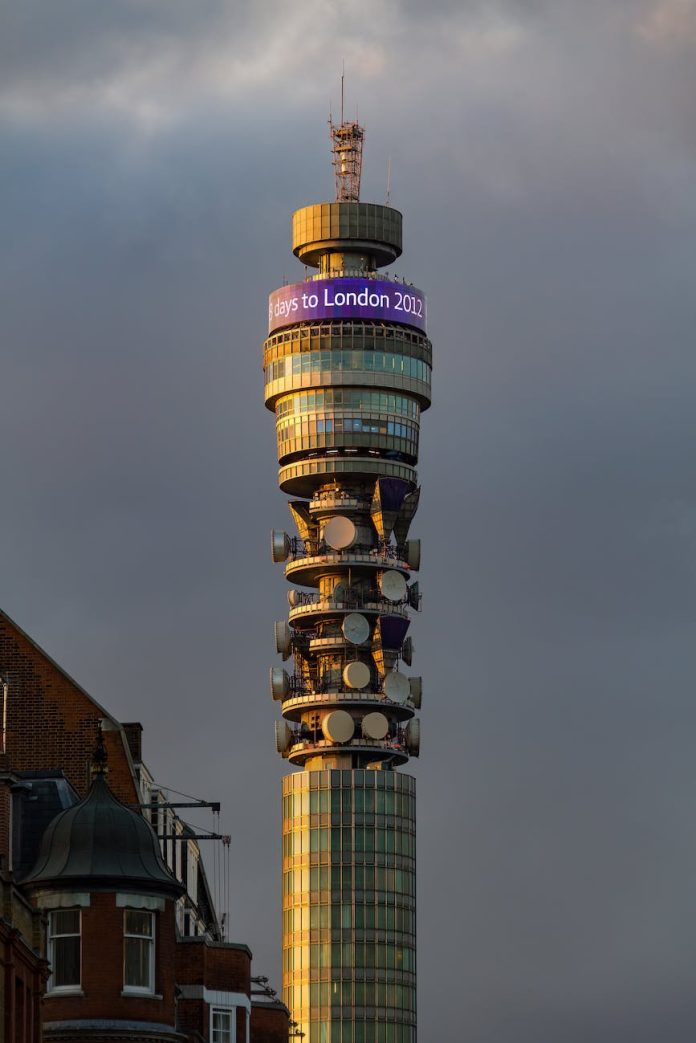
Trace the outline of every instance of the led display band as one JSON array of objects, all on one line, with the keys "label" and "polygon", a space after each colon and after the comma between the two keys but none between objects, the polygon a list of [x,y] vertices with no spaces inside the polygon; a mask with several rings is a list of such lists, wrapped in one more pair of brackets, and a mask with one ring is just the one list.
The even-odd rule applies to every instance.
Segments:
[{"label": "led display band", "polygon": [[311,321],[337,319],[360,319],[394,322],[414,327],[424,332],[426,328],[426,300],[424,294],[415,287],[383,280],[359,278],[338,278],[307,281],[282,287],[270,294],[268,307],[269,333],[288,325]]}]

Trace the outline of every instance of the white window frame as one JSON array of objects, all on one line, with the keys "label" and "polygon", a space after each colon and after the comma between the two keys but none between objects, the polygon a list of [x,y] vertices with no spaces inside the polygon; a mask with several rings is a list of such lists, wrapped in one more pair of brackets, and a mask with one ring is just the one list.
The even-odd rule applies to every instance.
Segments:
[{"label": "white window frame", "polygon": [[236,1006],[231,1007],[218,1005],[214,1006],[210,1006],[210,1043],[226,1043],[215,1034],[214,1019],[214,1014],[225,1015],[229,1018],[229,1038],[228,1043],[236,1043]]},{"label": "white window frame", "polygon": [[[126,907],[123,911],[123,994],[142,995],[155,995],[155,960],[156,926],[155,913],[149,910],[138,909]],[[149,984],[145,986],[128,984],[126,980],[126,957],[127,941],[130,938],[149,942],[149,963],[148,972]],[[145,935],[128,933],[127,928],[127,919],[129,912],[149,916],[151,932],[149,936]]]},{"label": "white window frame", "polygon": [[[81,992],[82,988],[82,910],[78,908],[61,908],[50,911],[47,938],[47,956],[51,967],[51,971],[47,987],[47,992],[63,994]],[[79,961],[78,982],[60,985],[55,985],[55,939],[67,937],[79,937]],[[78,913],[78,933],[63,934],[55,934],[54,927],[56,917],[65,912]]]}]

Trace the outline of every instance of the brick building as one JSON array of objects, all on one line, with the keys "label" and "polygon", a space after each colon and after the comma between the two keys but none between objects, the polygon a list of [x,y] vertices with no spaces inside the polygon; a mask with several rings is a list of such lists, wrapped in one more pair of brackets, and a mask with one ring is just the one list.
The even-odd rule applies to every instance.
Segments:
[{"label": "brick building", "polygon": [[0,610],[0,961],[0,1043],[98,1043],[125,1038],[135,1043],[277,1043],[288,1038],[288,1011],[281,1003],[261,1001],[253,991],[249,947],[224,940],[195,836],[177,815],[142,761],[142,727],[137,723],[121,724],[57,665],[28,635]]}]

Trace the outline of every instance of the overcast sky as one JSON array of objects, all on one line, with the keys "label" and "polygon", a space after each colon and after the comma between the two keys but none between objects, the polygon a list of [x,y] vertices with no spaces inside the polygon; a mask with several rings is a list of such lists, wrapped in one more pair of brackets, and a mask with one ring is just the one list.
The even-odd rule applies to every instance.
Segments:
[{"label": "overcast sky", "polygon": [[423,540],[423,611],[414,624],[414,672],[424,676],[423,755],[413,768],[419,783],[419,1021],[424,1043],[692,1043],[696,1036],[695,629],[696,5],[692,0],[379,0],[231,3],[223,0],[7,1],[0,15],[1,606],[119,719],[143,721],[145,756],[157,780],[223,804],[223,826],[233,834],[231,933],[255,951],[255,969],[280,986],[279,777],[267,672],[275,662],[271,623],[287,611],[282,567],[270,564],[268,530],[291,523],[276,480],[273,421],[262,405],[261,353],[268,291],[303,274],[289,249],[291,210],[333,197],[326,121],[345,59],[348,107],[367,127],[363,199],[383,202],[391,157],[393,204],[405,213],[405,253],[394,269],[427,292],[435,362],[434,403],[422,424],[422,500],[411,534]]}]

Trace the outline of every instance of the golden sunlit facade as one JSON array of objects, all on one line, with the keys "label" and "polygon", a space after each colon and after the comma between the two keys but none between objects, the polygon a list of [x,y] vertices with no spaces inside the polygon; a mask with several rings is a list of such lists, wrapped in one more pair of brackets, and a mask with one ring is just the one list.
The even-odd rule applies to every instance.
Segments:
[{"label": "golden sunlit facade", "polygon": [[393,1043],[415,1040],[415,779],[395,771],[359,770],[306,771],[286,776],[283,786],[283,965],[284,999],[296,1020],[312,1040]]},{"label": "golden sunlit facade", "polygon": [[[425,298],[416,288],[377,272],[400,256],[402,215],[391,207],[359,202],[350,187],[336,201],[303,208],[293,216],[293,253],[318,273],[270,294],[269,334],[264,346],[265,402],[276,418],[280,487],[287,495],[297,535],[273,530],[272,560],[285,563],[290,617],[275,624],[276,650],[290,666],[271,669],[271,690],[283,713],[276,726],[276,749],[297,770],[283,779],[283,998],[305,1043],[416,1043],[415,779],[397,770],[420,751],[421,679],[406,673],[414,652],[409,630],[411,612],[420,606],[419,584],[412,579],[420,564],[420,540],[407,538],[419,499],[416,470],[421,414],[430,404],[431,346],[425,331]],[[355,174],[356,160],[345,161],[346,144],[363,139],[354,126],[338,137],[337,184],[344,161]]]}]

